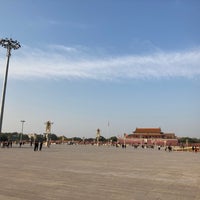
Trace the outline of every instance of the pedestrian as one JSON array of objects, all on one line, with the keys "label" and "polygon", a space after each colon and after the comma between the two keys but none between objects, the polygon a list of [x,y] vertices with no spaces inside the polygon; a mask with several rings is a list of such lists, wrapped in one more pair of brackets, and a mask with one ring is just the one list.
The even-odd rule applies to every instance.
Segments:
[{"label": "pedestrian", "polygon": [[195,146],[192,146],[192,150],[194,153],[195,149]]},{"label": "pedestrian", "polygon": [[20,141],[19,145],[20,149],[22,145],[22,141]]},{"label": "pedestrian", "polygon": [[43,140],[41,139],[39,149],[41,152],[43,144]]},{"label": "pedestrian", "polygon": [[38,141],[39,140],[35,140],[34,147],[34,151],[38,151],[38,144],[39,146]]}]

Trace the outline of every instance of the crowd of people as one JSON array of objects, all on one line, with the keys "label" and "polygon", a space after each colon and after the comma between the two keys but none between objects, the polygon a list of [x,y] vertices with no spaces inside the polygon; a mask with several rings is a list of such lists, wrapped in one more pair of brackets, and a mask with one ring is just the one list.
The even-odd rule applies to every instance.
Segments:
[{"label": "crowd of people", "polygon": [[[31,148],[33,146],[33,150],[36,151],[41,151],[43,146],[43,140],[37,140],[37,139],[33,142],[32,140],[30,143]],[[5,148],[12,148],[13,146],[13,142],[11,141],[1,141],[0,143],[0,147]],[[14,143],[19,145],[19,149],[20,148],[24,145],[25,145],[25,142],[21,141],[17,143]],[[34,144],[34,146],[32,145]]]}]

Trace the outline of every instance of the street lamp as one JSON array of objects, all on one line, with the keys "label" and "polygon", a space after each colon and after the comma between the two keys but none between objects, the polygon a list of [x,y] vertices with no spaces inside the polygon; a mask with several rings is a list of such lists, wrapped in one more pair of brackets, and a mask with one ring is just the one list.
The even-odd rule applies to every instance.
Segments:
[{"label": "street lamp", "polygon": [[48,121],[44,124],[46,124],[46,131],[45,135],[46,139],[47,147],[51,146],[50,145],[49,139],[49,135],[52,133],[51,130],[53,122],[49,121]]},{"label": "street lamp", "polygon": [[11,54],[11,49],[14,49],[15,50],[21,47],[19,42],[16,39],[15,41],[11,39],[5,38],[7,39],[0,39],[0,45],[5,48],[7,49],[7,61],[5,75],[2,93],[1,107],[0,120],[0,133],[2,133],[3,114],[4,112],[5,97],[6,93],[7,80],[9,65],[9,61]]},{"label": "street lamp", "polygon": [[97,146],[99,146],[100,133],[100,129],[98,127],[97,132],[97,138],[96,136],[97,140]]},{"label": "street lamp", "polygon": [[20,145],[22,142],[23,129],[25,120],[21,120],[22,126],[22,128],[20,138]]}]

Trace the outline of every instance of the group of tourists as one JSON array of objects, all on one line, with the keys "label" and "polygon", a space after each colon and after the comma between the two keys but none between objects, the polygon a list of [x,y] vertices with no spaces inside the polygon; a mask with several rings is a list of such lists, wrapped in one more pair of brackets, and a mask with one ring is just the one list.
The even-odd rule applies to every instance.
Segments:
[{"label": "group of tourists", "polygon": [[42,140],[40,141],[36,140],[34,143],[34,151],[41,151],[43,146],[43,141]]},{"label": "group of tourists", "polygon": [[198,151],[198,147],[196,146],[192,146],[192,150],[193,152],[197,152]]},{"label": "group of tourists", "polygon": [[12,149],[12,141],[2,141],[4,142],[0,142],[0,146],[3,148],[7,147],[7,148],[11,147]]},{"label": "group of tourists", "polygon": [[[32,140],[30,143],[31,148],[32,147],[34,143],[34,148],[33,146],[34,151],[41,151],[43,146],[43,141],[42,139],[40,140],[36,140],[33,142]],[[13,144],[12,141],[3,141],[1,142],[0,140],[0,147],[5,148],[5,147],[10,148],[12,148]],[[19,148],[21,148],[25,143],[20,141],[18,144],[19,144]],[[49,145],[48,146],[49,148]]]}]

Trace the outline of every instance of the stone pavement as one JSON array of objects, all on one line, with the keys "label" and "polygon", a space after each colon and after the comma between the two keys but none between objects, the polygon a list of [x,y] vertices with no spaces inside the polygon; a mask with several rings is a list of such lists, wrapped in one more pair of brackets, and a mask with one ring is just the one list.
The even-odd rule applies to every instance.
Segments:
[{"label": "stone pavement", "polygon": [[40,200],[64,200],[68,199],[73,200],[145,200],[200,200],[200,153],[184,152],[166,152],[163,150],[159,151],[154,149],[136,149],[129,147],[125,149],[113,147],[100,146],[56,145],[51,145],[51,148],[44,147],[41,152],[34,152],[32,148],[28,146],[8,148],[0,148],[0,200],[31,200],[35,199]]}]

